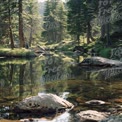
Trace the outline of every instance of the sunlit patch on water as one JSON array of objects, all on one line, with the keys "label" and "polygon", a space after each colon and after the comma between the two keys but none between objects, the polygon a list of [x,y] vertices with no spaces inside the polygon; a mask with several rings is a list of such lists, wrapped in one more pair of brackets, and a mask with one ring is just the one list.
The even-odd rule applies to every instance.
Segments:
[{"label": "sunlit patch on water", "polygon": [[62,93],[61,93],[60,97],[64,98],[62,99],[67,99],[69,94],[71,93],[67,92],[64,92]]}]

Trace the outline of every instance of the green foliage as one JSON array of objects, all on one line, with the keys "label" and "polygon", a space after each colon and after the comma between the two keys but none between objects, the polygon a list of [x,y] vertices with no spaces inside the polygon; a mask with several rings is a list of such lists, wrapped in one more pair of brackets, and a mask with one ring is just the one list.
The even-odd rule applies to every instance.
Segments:
[{"label": "green foliage", "polygon": [[101,57],[109,58],[111,54],[111,48],[104,48],[101,50],[100,51],[99,53]]},{"label": "green foliage", "polygon": [[[4,1],[0,3],[0,37],[0,44],[5,45],[10,45],[11,43],[12,37],[13,39],[14,44],[15,42],[15,47],[18,46],[16,47],[20,46],[21,42],[20,44],[19,31],[19,20],[20,22],[19,15],[19,1],[11,0],[4,0]],[[27,44],[31,46],[31,44],[36,44],[38,40],[39,41],[40,41],[41,35],[41,29],[42,31],[41,24],[41,20],[38,7],[38,3],[37,0],[26,0],[28,1],[23,1],[22,4],[23,10],[21,14],[22,14],[23,24],[24,27],[22,31],[24,32],[24,38],[22,41],[24,41],[24,39]]]},{"label": "green foliage", "polygon": [[[0,31],[0,44],[11,44],[10,39],[11,41],[12,36],[11,38],[11,33],[13,33],[13,37],[15,36],[13,28],[14,26],[14,22],[12,18],[15,16],[13,15],[17,15],[18,8],[17,7],[17,1],[13,0],[9,1],[11,0],[5,0],[1,2],[0,5],[0,28],[1,26]],[[11,31],[10,29],[11,27]]]},{"label": "green foliage", "polygon": [[[121,13],[122,8],[121,1],[121,0],[115,1],[117,0],[111,0],[111,3],[110,1],[107,8],[107,6],[103,6],[103,10],[110,10],[106,16],[104,17],[110,16],[111,19],[109,23],[110,24],[106,23],[102,25],[98,22],[99,17],[99,13],[102,6],[98,5],[100,4],[100,0],[96,1],[92,0],[67,0],[67,4],[62,2],[62,0],[47,0],[45,5],[44,18],[41,17],[39,13],[39,8],[37,0],[27,0],[22,2],[23,12],[22,12],[24,39],[21,41],[23,41],[30,46],[33,46],[39,43],[43,44],[39,41],[43,39],[44,40],[43,42],[47,41],[48,48],[49,47],[51,47],[55,49],[55,47],[61,51],[63,50],[66,51],[66,50],[71,51],[76,44],[75,40],[79,41],[78,44],[81,42],[81,37],[85,37],[85,42],[82,43],[86,43],[85,48],[90,49],[94,47],[99,53],[106,46],[110,47],[109,42],[111,42],[111,47],[113,47],[119,45],[121,46],[122,33],[121,24],[122,26]],[[20,45],[19,30],[19,1],[11,0],[5,0],[0,3],[0,41],[1,47],[10,47],[13,38],[14,43],[15,47],[19,47]],[[104,35],[103,39],[101,39],[103,43],[101,44],[97,44],[99,43],[99,39],[97,41],[96,36],[98,39],[104,32],[103,36]],[[70,39],[71,43],[60,43],[61,41],[66,39],[67,42],[67,38],[70,38]],[[105,52],[108,53],[105,51],[100,53],[105,56]],[[68,32],[71,36],[69,37]],[[42,27],[43,24],[43,29]],[[50,46],[48,45],[51,44]]]},{"label": "green foliage", "polygon": [[76,40],[77,40],[79,44],[80,35],[84,35],[83,36],[87,34],[88,41],[87,39],[88,43],[89,42],[89,38],[91,38],[93,41],[93,38],[91,34],[91,28],[92,30],[91,21],[95,18],[96,12],[95,14],[96,9],[95,11],[95,5],[92,1],[82,0],[69,0],[68,4],[67,2],[68,8],[68,30],[70,34],[76,36]]},{"label": "green foliage", "polygon": [[42,34],[42,35],[45,39],[47,42],[52,43],[59,42],[64,39],[66,32],[66,21],[67,17],[66,16],[66,12],[64,4],[61,0],[57,1],[52,1],[48,0],[47,2],[46,0],[46,8],[44,14],[44,22],[43,26],[44,30]]},{"label": "green foliage", "polygon": [[70,34],[75,34],[73,35],[77,34],[81,34],[85,28],[84,29],[83,23],[84,19],[83,21],[83,15],[81,14],[82,6],[82,1],[80,0],[81,1],[75,0],[77,1],[71,0],[67,3],[68,9],[68,22],[67,20],[68,24],[68,30]]},{"label": "green foliage", "polygon": [[23,3],[24,9],[23,15],[24,21],[24,27],[25,37],[25,41],[29,44],[30,48],[31,46],[36,44],[36,43],[40,41],[42,28],[41,25],[41,19],[42,19],[40,14],[39,12],[39,8],[37,0],[32,0],[34,1],[30,0],[27,0],[29,1],[23,1],[24,5]]},{"label": "green foliage", "polygon": [[0,60],[0,65],[5,65],[9,64],[20,65],[25,64],[30,60],[22,58],[20,59],[14,59],[10,58],[12,59],[7,59],[3,57],[1,57]]}]

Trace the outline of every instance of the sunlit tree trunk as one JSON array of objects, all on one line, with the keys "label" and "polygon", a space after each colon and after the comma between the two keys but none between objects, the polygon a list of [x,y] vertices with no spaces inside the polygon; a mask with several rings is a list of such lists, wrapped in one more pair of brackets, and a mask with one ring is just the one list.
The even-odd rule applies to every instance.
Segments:
[{"label": "sunlit tree trunk", "polygon": [[19,37],[20,43],[20,47],[25,47],[25,43],[23,29],[23,23],[22,10],[23,12],[22,5],[22,0],[19,0],[18,4],[19,10]]}]

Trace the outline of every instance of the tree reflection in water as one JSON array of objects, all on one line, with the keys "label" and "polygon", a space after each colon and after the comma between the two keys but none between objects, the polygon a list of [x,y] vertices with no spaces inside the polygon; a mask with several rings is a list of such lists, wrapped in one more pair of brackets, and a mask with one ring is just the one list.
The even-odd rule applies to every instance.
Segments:
[{"label": "tree reflection in water", "polygon": [[[2,118],[15,119],[21,119],[29,117],[37,118],[42,116],[35,114],[37,115],[32,116],[32,115],[33,114],[24,116],[19,114],[14,113],[10,113],[12,104],[17,102],[25,98],[25,97],[37,95],[38,93],[45,92],[50,93],[54,93],[60,96],[64,93],[68,93],[67,97],[65,98],[67,99],[74,104],[75,104],[75,107],[71,114],[67,113],[66,114],[71,117],[68,118],[73,119],[74,113],[84,110],[92,108],[92,106],[85,106],[84,103],[88,100],[94,99],[98,99],[106,101],[112,103],[121,102],[120,98],[122,98],[122,91],[121,89],[122,83],[120,82],[122,79],[121,71],[117,69],[118,74],[107,78],[106,80],[104,77],[106,73],[106,71],[110,71],[112,72],[114,70],[104,69],[94,69],[96,70],[86,68],[86,69],[80,67],[76,65],[74,65],[75,63],[72,65],[70,61],[64,60],[64,58],[60,56],[48,56],[46,57],[40,58],[36,58],[30,61],[26,60],[14,61],[7,60],[9,61],[0,62],[0,113]],[[100,110],[105,110],[108,106],[104,107],[98,108],[97,107],[93,109]],[[59,118],[57,117],[59,121],[60,117]],[[62,118],[64,115],[63,113]],[[48,114],[47,117],[49,117]],[[115,70],[114,73],[115,75]]]}]

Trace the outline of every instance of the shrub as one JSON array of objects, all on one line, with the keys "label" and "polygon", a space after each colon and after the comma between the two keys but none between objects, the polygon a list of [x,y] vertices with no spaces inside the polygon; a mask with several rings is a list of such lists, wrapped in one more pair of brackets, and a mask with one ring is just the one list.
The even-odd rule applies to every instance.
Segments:
[{"label": "shrub", "polygon": [[102,57],[109,58],[111,54],[111,48],[105,48],[101,50],[100,49],[99,55]]}]

